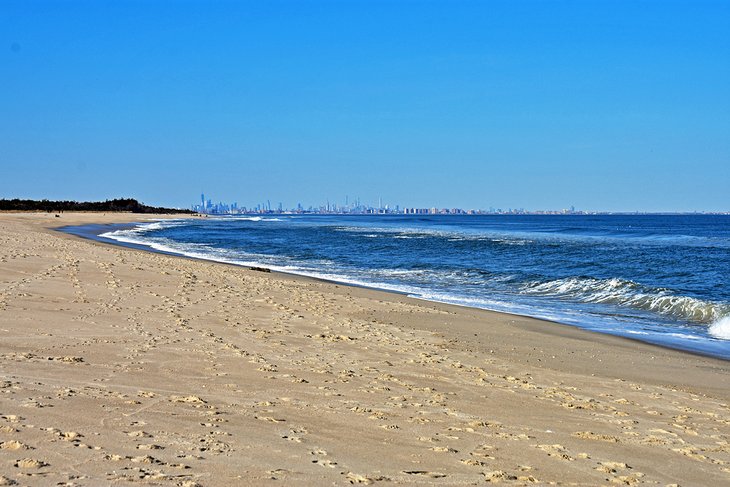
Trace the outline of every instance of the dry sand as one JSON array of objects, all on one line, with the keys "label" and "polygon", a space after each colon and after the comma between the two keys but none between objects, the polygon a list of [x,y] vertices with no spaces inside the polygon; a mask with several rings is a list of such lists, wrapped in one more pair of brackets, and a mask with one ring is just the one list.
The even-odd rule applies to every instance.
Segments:
[{"label": "dry sand", "polygon": [[134,220],[135,215],[67,214],[5,214],[0,217],[0,485],[119,485],[130,481],[153,485],[306,485],[389,484],[466,485],[498,482],[509,485],[595,485],[599,484],[713,486],[730,485],[729,363],[523,317],[430,303],[387,293],[104,245],[63,235],[47,228],[63,224]]}]

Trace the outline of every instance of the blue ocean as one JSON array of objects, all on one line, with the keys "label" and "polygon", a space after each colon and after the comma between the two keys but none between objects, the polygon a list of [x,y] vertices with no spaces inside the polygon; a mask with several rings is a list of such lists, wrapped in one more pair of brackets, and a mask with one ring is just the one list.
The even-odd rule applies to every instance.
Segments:
[{"label": "blue ocean", "polygon": [[653,215],[559,216],[313,215],[268,215],[217,217],[156,221],[105,232],[100,238],[194,257],[275,270],[405,293],[416,298],[538,317],[595,331],[629,337],[656,344],[730,359],[730,215],[659,216]]}]

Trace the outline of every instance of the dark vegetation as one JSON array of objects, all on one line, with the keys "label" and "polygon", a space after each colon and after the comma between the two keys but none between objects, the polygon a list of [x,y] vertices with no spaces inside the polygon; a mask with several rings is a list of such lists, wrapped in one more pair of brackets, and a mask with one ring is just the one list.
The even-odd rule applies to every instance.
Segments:
[{"label": "dark vegetation", "polygon": [[141,203],[134,199],[126,198],[95,202],[59,201],[39,200],[0,199],[0,211],[33,211],[52,212],[75,211],[116,212],[147,213],[193,213],[192,211],[169,208],[148,206]]}]

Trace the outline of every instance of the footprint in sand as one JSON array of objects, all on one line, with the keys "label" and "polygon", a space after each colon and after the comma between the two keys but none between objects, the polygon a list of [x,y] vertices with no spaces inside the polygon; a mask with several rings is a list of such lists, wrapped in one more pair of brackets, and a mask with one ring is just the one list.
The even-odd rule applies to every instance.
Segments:
[{"label": "footprint in sand", "polygon": [[308,434],[308,430],[302,426],[297,428],[290,428],[287,434],[283,435],[282,434],[282,438],[296,443],[300,443],[304,440],[303,436]]},{"label": "footprint in sand", "polygon": [[7,450],[24,450],[31,449],[33,448],[20,442],[16,440],[11,440],[9,441],[0,442],[0,449]]},{"label": "footprint in sand", "polygon": [[443,478],[448,475],[441,473],[437,472],[433,472],[422,470],[410,470],[408,471],[401,472],[407,475],[422,476],[432,478]]},{"label": "footprint in sand", "polygon": [[29,458],[26,458],[17,460],[14,466],[18,468],[29,469],[36,469],[45,467],[49,465],[49,464],[41,460]]},{"label": "footprint in sand", "polygon": [[609,474],[613,476],[612,481],[618,483],[626,485],[634,485],[640,483],[644,474],[640,472],[629,473],[628,471],[632,469],[632,467],[622,462],[605,461],[607,462],[600,462],[595,470]]},{"label": "footprint in sand", "polygon": [[160,445],[154,444],[141,444],[136,447],[139,450],[159,450],[164,449],[164,447]]},{"label": "footprint in sand", "polygon": [[449,447],[431,447],[430,450],[437,452],[457,453],[459,451]]},{"label": "footprint in sand", "polygon": [[600,441],[616,443],[620,442],[619,438],[615,436],[595,433],[588,431],[579,431],[572,434],[573,437],[579,438],[597,441]]},{"label": "footprint in sand", "polygon": [[388,481],[391,480],[383,476],[373,477],[369,477],[364,475],[358,474],[352,472],[348,472],[345,476],[345,479],[351,484],[359,484],[370,485],[377,481]]},{"label": "footprint in sand", "polygon": [[518,479],[517,476],[510,474],[500,470],[485,472],[483,473],[486,482],[495,482],[495,483],[507,480],[508,481],[513,481]]},{"label": "footprint in sand", "polygon": [[557,458],[566,461],[572,461],[575,459],[568,454],[565,447],[559,444],[544,444],[542,445],[535,445],[535,447],[547,453],[551,457]]},{"label": "footprint in sand", "polygon": [[312,460],[312,464],[317,464],[323,467],[335,468],[338,463],[331,460],[326,459],[320,457],[327,457],[327,452],[322,449],[316,449],[318,450],[311,451],[310,454],[321,458],[316,458]]},{"label": "footprint in sand", "polygon": [[171,396],[170,399],[171,402],[185,403],[198,404],[204,404],[207,402],[198,396],[191,395],[189,396]]},{"label": "footprint in sand", "polygon": [[152,436],[151,434],[145,431],[141,430],[136,430],[134,431],[126,432],[127,436],[139,438],[151,438]]}]

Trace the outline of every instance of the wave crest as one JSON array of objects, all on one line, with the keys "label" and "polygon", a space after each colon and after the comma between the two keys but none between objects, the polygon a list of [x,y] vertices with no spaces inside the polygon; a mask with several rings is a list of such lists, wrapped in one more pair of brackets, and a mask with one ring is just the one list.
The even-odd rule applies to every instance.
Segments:
[{"label": "wave crest", "polygon": [[723,316],[730,313],[730,306],[687,296],[673,294],[666,289],[648,288],[632,281],[615,278],[609,279],[603,279],[576,277],[543,282],[533,282],[523,287],[523,291],[527,294],[550,295],[575,299],[587,303],[609,304],[657,313],[679,319],[700,323],[712,323],[718,320]]},{"label": "wave crest", "polygon": [[726,316],[722,318],[711,324],[708,330],[711,335],[717,338],[726,340],[730,340],[730,316]]},{"label": "wave crest", "polygon": [[279,218],[269,218],[257,216],[250,216],[248,217],[228,217],[220,218],[221,220],[225,219],[231,221],[251,221],[255,222],[264,221],[273,221],[277,222],[284,221]]}]

